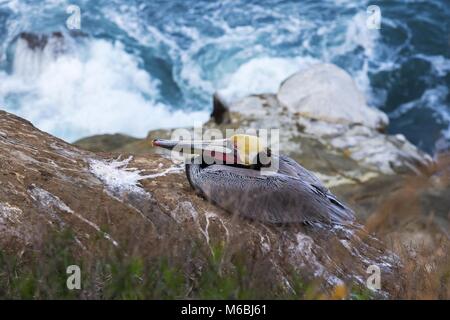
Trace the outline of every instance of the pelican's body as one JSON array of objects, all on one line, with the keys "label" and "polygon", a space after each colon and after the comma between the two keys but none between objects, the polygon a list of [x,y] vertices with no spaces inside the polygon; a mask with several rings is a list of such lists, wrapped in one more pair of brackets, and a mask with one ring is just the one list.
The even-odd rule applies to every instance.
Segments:
[{"label": "pelican's body", "polygon": [[279,156],[279,169],[277,173],[272,175],[262,175],[261,171],[247,168],[224,165],[216,165],[186,164],[186,172],[189,182],[196,192],[230,213],[260,221],[271,223],[308,223],[319,222],[339,224],[354,221],[353,211],[337,200],[321,182],[318,178],[294,161],[286,156]]},{"label": "pelican's body", "polygon": [[198,164],[186,164],[186,173],[190,184],[197,193],[228,212],[244,217],[264,222],[281,224],[294,223],[313,223],[317,222],[331,224],[342,224],[354,221],[354,215],[352,210],[338,200],[321,182],[317,177],[293,160],[286,156],[281,155],[277,158],[279,165],[277,172],[269,175],[262,174],[257,167],[238,164],[208,164],[203,162]]}]

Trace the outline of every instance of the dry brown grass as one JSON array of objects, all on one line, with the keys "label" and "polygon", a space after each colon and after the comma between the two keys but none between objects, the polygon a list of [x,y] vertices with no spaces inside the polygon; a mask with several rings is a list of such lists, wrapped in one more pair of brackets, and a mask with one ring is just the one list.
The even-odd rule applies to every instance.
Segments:
[{"label": "dry brown grass", "polygon": [[[369,231],[374,232],[395,252],[399,255],[403,262],[403,275],[399,291],[395,294],[394,298],[407,299],[450,299],[450,264],[449,217],[450,209],[445,205],[446,201],[445,197],[450,187],[450,155],[439,155],[434,164],[422,170],[421,174],[417,175],[404,177],[401,187],[392,193],[367,220],[366,226]],[[444,206],[437,205],[436,201],[444,201]],[[441,196],[433,196],[437,194]]]}]

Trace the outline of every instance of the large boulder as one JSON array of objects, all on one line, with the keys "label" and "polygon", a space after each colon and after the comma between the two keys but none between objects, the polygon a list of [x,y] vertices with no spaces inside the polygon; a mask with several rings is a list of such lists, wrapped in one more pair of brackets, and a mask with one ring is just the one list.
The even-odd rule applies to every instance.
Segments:
[{"label": "large boulder", "polygon": [[286,107],[289,112],[293,114],[297,113],[305,117],[333,123],[354,124],[360,124],[369,128],[382,129],[388,125],[388,116],[377,109],[368,107],[363,94],[357,88],[353,80],[347,72],[332,64],[317,64],[301,72],[296,73],[284,81],[281,85],[278,92],[277,97],[282,107]]}]

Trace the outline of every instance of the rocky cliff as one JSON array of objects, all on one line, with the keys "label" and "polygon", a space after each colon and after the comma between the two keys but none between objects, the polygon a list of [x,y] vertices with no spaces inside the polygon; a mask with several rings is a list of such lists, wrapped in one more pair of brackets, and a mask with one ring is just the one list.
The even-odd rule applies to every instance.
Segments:
[{"label": "rocky cliff", "polygon": [[[312,72],[294,75],[283,83],[277,95],[250,96],[228,107],[217,100],[216,118],[205,125],[217,128],[280,128],[282,151],[317,173],[325,183],[351,205],[366,228],[315,228],[299,225],[283,226],[267,225],[232,216],[195,195],[188,184],[182,164],[152,150],[146,140],[122,139],[123,144],[107,149],[101,147],[109,136],[95,139],[95,148],[106,153],[86,151],[38,130],[30,123],[7,112],[0,112],[0,241],[3,272],[0,278],[0,292],[22,295],[12,284],[19,282],[34,297],[47,297],[41,283],[69,264],[81,264],[89,273],[85,279],[87,289],[77,296],[85,298],[126,297],[123,292],[132,292],[131,297],[236,297],[356,298],[366,291],[365,297],[448,297],[448,244],[449,184],[447,158],[433,159],[418,150],[401,136],[392,136],[382,133],[388,121],[384,114],[367,106],[348,75],[333,65],[320,65]],[[367,270],[373,264],[381,269],[381,290],[371,291],[366,288]],[[57,250],[53,248],[60,243],[54,235],[70,233],[70,241]],[[31,285],[19,281],[21,273],[36,276]],[[171,131],[149,132],[149,138],[169,136]],[[79,145],[89,149],[89,138]],[[335,80],[342,84],[344,91],[335,87]],[[25,268],[26,263],[41,266]],[[165,267],[155,271],[154,265]],[[53,266],[55,260],[62,262]]]},{"label": "rocky cliff", "polygon": [[[360,235],[349,230],[310,230],[301,226],[281,227],[260,224],[233,217],[196,196],[189,186],[181,165],[159,155],[130,158],[120,160],[110,155],[98,155],[79,149],[40,131],[24,120],[1,111],[0,152],[1,161],[0,208],[1,243],[3,250],[32,250],[49,228],[62,231],[68,227],[73,233],[81,255],[97,244],[99,237],[104,244],[129,253],[129,244],[138,241],[153,247],[161,242],[175,246],[169,250],[181,250],[177,254],[184,255],[194,243],[200,243],[209,254],[214,255],[215,246],[220,245],[254,255],[264,261],[268,281],[292,291],[287,275],[294,270],[309,280],[320,279],[325,287],[333,287],[345,282],[364,285],[366,267],[371,264],[381,264],[389,276],[393,274],[397,262],[377,241],[369,236],[366,241],[359,240]],[[197,262],[201,268],[202,258],[192,256]],[[341,242],[333,242],[330,238],[336,239]]]}]

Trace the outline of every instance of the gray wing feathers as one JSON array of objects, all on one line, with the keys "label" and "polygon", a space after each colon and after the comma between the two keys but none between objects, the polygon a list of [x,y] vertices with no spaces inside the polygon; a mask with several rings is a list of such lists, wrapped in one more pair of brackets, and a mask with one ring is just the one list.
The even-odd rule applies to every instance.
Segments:
[{"label": "gray wing feathers", "polygon": [[198,192],[217,205],[230,212],[238,215],[256,220],[273,223],[319,222],[328,223],[339,223],[353,220],[353,212],[339,202],[335,198],[320,182],[316,177],[310,175],[305,179],[284,174],[278,174],[271,176],[260,175],[258,171],[219,165],[212,165],[203,169],[190,167],[186,170],[196,171],[187,175],[191,183]]}]

